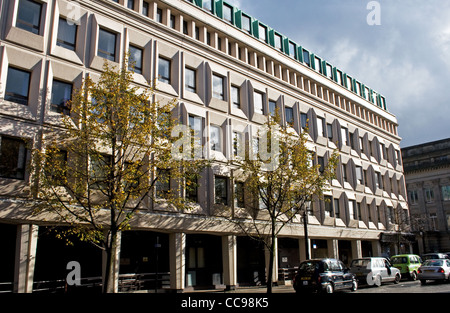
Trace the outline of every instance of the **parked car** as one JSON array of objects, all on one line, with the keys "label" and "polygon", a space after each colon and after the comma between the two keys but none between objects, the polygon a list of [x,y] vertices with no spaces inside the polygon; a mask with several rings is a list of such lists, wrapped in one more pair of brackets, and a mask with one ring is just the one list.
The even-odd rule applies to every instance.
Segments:
[{"label": "parked car", "polygon": [[441,253],[430,253],[422,255],[422,260],[425,261],[429,259],[448,259],[450,258],[447,254]]},{"label": "parked car", "polygon": [[411,254],[403,254],[401,255],[397,255],[392,257],[390,261],[391,261],[392,266],[399,269],[401,273],[402,277],[407,277],[412,280],[415,281],[417,278],[418,268],[421,266],[422,262],[421,258],[417,255]]},{"label": "parked car", "polygon": [[332,293],[336,290],[348,289],[352,291],[357,290],[358,286],[356,278],[342,262],[336,259],[331,259],[327,258],[325,259],[315,259],[303,261],[299,266],[298,270],[294,278],[293,286],[297,293],[305,291],[314,292],[321,292]]},{"label": "parked car", "polygon": [[418,270],[418,278],[422,284],[426,284],[427,280],[444,280],[450,283],[450,260],[446,259],[427,259]]},{"label": "parked car", "polygon": [[382,282],[388,282],[390,281],[396,283],[396,284],[400,282],[401,276],[400,270],[396,268],[391,266],[390,262],[386,258],[380,257],[367,257],[353,260],[350,267],[350,272],[356,275],[359,284],[366,284],[370,285],[381,286]]}]

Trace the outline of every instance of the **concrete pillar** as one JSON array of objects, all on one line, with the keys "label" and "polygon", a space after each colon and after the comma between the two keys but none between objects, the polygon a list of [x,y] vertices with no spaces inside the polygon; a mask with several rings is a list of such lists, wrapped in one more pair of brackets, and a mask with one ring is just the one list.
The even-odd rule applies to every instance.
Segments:
[{"label": "concrete pillar", "polygon": [[14,288],[14,292],[19,293],[31,293],[33,289],[34,268],[35,266],[36,251],[39,227],[36,225],[23,224],[17,226],[16,252],[15,259]]},{"label": "concrete pillar", "polygon": [[380,242],[377,240],[373,241],[372,242],[372,248],[373,256],[375,257],[382,256],[382,251]]},{"label": "concrete pillar", "polygon": [[328,253],[328,257],[331,258],[339,259],[338,241],[337,239],[328,239],[327,241]]},{"label": "concrete pillar", "polygon": [[353,240],[351,241],[352,253],[352,259],[361,258],[362,256],[362,249],[361,240]]},{"label": "concrete pillar", "polygon": [[[114,270],[114,274],[113,278],[114,284],[114,291],[112,292],[117,293],[119,290],[119,277],[120,261],[121,239],[121,235],[123,234],[119,231],[118,233],[117,231],[116,243],[115,260],[114,264],[110,265],[113,266]],[[103,281],[106,276],[106,271],[107,253],[103,250],[102,257],[102,273]]]},{"label": "concrete pillar", "polygon": [[223,269],[223,280],[227,290],[235,290],[237,283],[237,241],[236,236],[229,235],[225,236],[222,236],[222,247]]},{"label": "concrete pillar", "polygon": [[[273,269],[272,282],[276,284],[278,281],[278,239],[276,238],[272,248],[274,249],[274,260]],[[265,252],[265,260],[266,276],[269,272],[270,254],[270,252],[266,246],[264,250]],[[271,239],[266,239],[269,240]]]},{"label": "concrete pillar", "polygon": [[186,237],[186,233],[171,233],[169,236],[169,240],[170,274],[170,287],[173,291],[178,292],[182,292],[185,287],[185,259]]},{"label": "concrete pillar", "polygon": [[[303,261],[307,259],[306,254],[306,249],[305,238],[300,238],[299,241],[299,247],[300,261]],[[311,241],[312,240],[308,239],[309,254],[310,258],[312,258],[311,249]]]}]

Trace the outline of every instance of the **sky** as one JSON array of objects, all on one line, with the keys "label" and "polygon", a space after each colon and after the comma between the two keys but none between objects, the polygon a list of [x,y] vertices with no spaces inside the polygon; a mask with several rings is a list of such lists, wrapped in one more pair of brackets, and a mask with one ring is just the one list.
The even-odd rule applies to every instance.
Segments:
[{"label": "sky", "polygon": [[[405,147],[446,138],[450,138],[450,104],[448,99],[450,94],[450,0],[380,0],[376,1],[364,0],[316,0],[312,1],[300,0],[226,0],[231,4],[316,54],[386,97],[388,111],[395,115],[399,124],[398,132],[402,138],[401,147]],[[370,2],[377,2],[379,7],[367,6]],[[376,25],[368,25],[368,15],[370,21],[375,21]]]}]

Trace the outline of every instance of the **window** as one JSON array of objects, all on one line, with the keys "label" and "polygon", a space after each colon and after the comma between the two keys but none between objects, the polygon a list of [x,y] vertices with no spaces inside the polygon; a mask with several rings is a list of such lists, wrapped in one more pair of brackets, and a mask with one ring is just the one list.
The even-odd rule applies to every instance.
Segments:
[{"label": "window", "polygon": [[285,107],[285,116],[286,122],[289,126],[293,126],[294,124],[294,112],[292,107]]},{"label": "window", "polygon": [[63,150],[58,150],[51,154],[46,161],[46,175],[48,180],[54,185],[59,186],[64,185],[67,175],[67,151]]},{"label": "window", "polygon": [[198,179],[196,174],[189,173],[186,175],[185,184],[185,198],[193,202],[197,202],[198,200]]},{"label": "window", "polygon": [[98,52],[98,56],[105,58],[112,61],[115,61],[116,55],[116,34],[113,33],[100,28],[99,31]]},{"label": "window", "polygon": [[210,147],[212,151],[216,151],[220,152],[222,151],[221,146],[221,131],[219,126],[214,125],[210,125]]},{"label": "window", "polygon": [[231,96],[232,106],[235,108],[240,108],[240,88],[235,86],[231,86]]},{"label": "window", "polygon": [[244,196],[244,183],[242,182],[236,182],[235,185],[235,207],[237,207],[241,208],[245,207]]},{"label": "window", "polygon": [[144,0],[142,9],[142,13],[144,16],[148,16],[149,14],[149,3],[145,1]]},{"label": "window", "polygon": [[317,117],[317,128],[318,136],[320,137],[324,137],[324,119],[320,117]]},{"label": "window", "polygon": [[343,86],[343,75],[341,71],[339,70],[337,70],[336,73],[336,79],[337,83]]},{"label": "window", "polygon": [[239,132],[234,131],[233,134],[233,155],[236,156],[244,156],[242,155],[246,152],[244,151],[243,150],[243,134]]},{"label": "window", "polygon": [[426,201],[427,203],[431,203],[434,202],[434,192],[432,188],[425,188],[425,193]]},{"label": "window", "polygon": [[363,185],[364,184],[363,177],[363,170],[361,166],[356,166],[356,176],[357,184]]},{"label": "window", "polygon": [[129,70],[131,70],[135,72],[135,73],[142,74],[143,64],[143,50],[134,46],[130,45],[129,50],[130,55],[129,56]]},{"label": "window", "polygon": [[160,23],[162,23],[162,13],[163,13],[161,8],[157,8],[156,17],[156,21]]},{"label": "window", "polygon": [[155,183],[156,197],[162,199],[167,199],[170,191],[170,171],[165,169],[158,169],[157,174],[157,179]]},{"label": "window", "polygon": [[176,25],[176,18],[175,16],[171,14],[170,17],[170,27],[173,29],[175,29]]},{"label": "window", "polygon": [[68,105],[68,101],[70,101],[72,97],[72,84],[64,82],[57,80],[53,80],[52,92],[51,103],[51,110],[54,112],[62,113],[66,115],[70,114],[70,108]]},{"label": "window", "polygon": [[195,157],[201,157],[203,153],[202,145],[203,127],[202,118],[198,116],[190,115],[189,116],[189,127],[191,131],[191,143],[193,147],[193,151],[192,155]]},{"label": "window", "polygon": [[343,145],[348,146],[348,129],[344,127],[341,127],[341,137],[342,143]]},{"label": "window", "polygon": [[223,19],[228,22],[232,24],[233,22],[233,8],[231,6],[224,3],[223,6]]},{"label": "window", "polygon": [[377,189],[381,189],[383,188],[382,177],[381,173],[379,172],[375,172],[375,185]]},{"label": "window", "polygon": [[392,224],[396,223],[395,222],[395,218],[394,209],[393,207],[389,207],[387,208],[388,212],[388,222]]},{"label": "window", "polygon": [[248,32],[249,33],[251,33],[251,20],[249,16],[243,15],[242,16],[241,21],[242,25],[242,29]]},{"label": "window", "polygon": [[188,92],[196,93],[196,71],[193,69],[189,68],[185,68],[185,90],[190,91]]},{"label": "window", "polygon": [[72,23],[73,24],[68,23],[66,18],[59,17],[59,22],[58,27],[57,40],[56,45],[73,51],[75,50],[76,46],[77,25]]},{"label": "window", "polygon": [[274,117],[276,113],[276,102],[272,100],[269,100],[268,103],[269,115]]},{"label": "window", "polygon": [[333,79],[333,73],[332,66],[330,64],[326,64],[326,75],[329,79]]},{"label": "window", "polygon": [[304,49],[303,50],[303,61],[306,65],[310,66],[310,56],[308,51]]},{"label": "window", "polygon": [[263,93],[257,92],[255,90],[254,95],[254,112],[259,114],[263,114],[263,97],[264,99]]},{"label": "window", "polygon": [[342,163],[341,172],[342,170],[342,176],[343,182],[347,182],[348,181],[347,172],[347,164]]},{"label": "window", "polygon": [[324,172],[325,162],[324,157],[322,157],[318,156],[318,162],[319,168],[319,172],[322,173]]},{"label": "window", "polygon": [[17,27],[35,34],[39,34],[42,6],[43,5],[39,3],[31,0],[20,0],[19,2],[17,14],[16,27]]},{"label": "window", "polygon": [[267,42],[267,27],[263,25],[260,24],[258,29],[259,33],[259,39],[262,41]]},{"label": "window", "polygon": [[159,75],[158,80],[161,82],[165,83],[170,84],[171,78],[171,74],[170,76],[171,70],[171,61],[162,57],[159,57],[158,68],[158,73]]},{"label": "window", "polygon": [[445,201],[450,201],[450,186],[442,186],[442,199]]},{"label": "window", "polygon": [[213,12],[213,10],[214,0],[203,0],[202,3],[202,8],[208,11]]},{"label": "window", "polygon": [[128,0],[127,3],[127,8],[134,10],[134,0]]},{"label": "window", "polygon": [[2,136],[0,139],[0,177],[7,178],[24,180],[25,176],[26,158],[27,153],[26,144],[24,140],[11,138]]},{"label": "window", "polygon": [[8,71],[6,84],[5,95],[4,99],[8,101],[14,102],[20,104],[27,105],[28,103],[29,92],[30,78],[30,73],[26,71],[20,70],[9,66]]},{"label": "window", "polygon": [[430,213],[429,216],[430,226],[430,230],[432,231],[436,231],[437,229],[437,214],[435,213]]},{"label": "window", "polygon": [[340,216],[340,212],[339,199],[334,199],[334,216],[337,218],[341,217]]},{"label": "window", "polygon": [[361,204],[362,203],[358,202],[356,204],[356,215],[357,213],[356,218],[358,220],[362,220]]},{"label": "window", "polygon": [[418,194],[416,190],[413,190],[409,192],[409,196],[411,204],[417,204],[418,202]]},{"label": "window", "polygon": [[325,214],[325,216],[332,217],[332,199],[333,201],[332,197],[328,196],[325,196],[324,198],[325,210],[324,208]]},{"label": "window", "polygon": [[384,159],[382,160],[386,159],[386,153],[385,144],[381,143],[380,142],[379,148],[380,146],[380,155],[381,159]]},{"label": "window", "polygon": [[346,77],[346,81],[347,87],[348,89],[353,91],[353,81],[351,77],[349,76]]},{"label": "window", "polygon": [[289,41],[289,56],[293,57],[291,58],[296,58],[297,56],[296,50],[296,46],[295,43]]},{"label": "window", "polygon": [[332,140],[333,136],[333,128],[332,124],[328,123],[327,124],[327,136],[329,140]]},{"label": "window", "polygon": [[355,214],[356,205],[356,201],[354,200],[349,200],[349,204],[348,202],[349,208],[349,217],[352,221],[353,220],[357,219],[357,216]]},{"label": "window", "polygon": [[316,57],[314,59],[315,65],[314,63],[315,67],[315,70],[319,72],[322,72],[322,63],[320,58]]},{"label": "window", "polygon": [[213,203],[217,204],[228,205],[228,199],[227,182],[227,178],[225,177],[215,176],[214,182],[215,184],[215,202]]},{"label": "window", "polygon": [[308,118],[306,113],[301,113],[300,116],[301,122],[301,126],[304,130],[305,129],[308,127]]},{"label": "window", "polygon": [[362,137],[359,137],[359,147],[361,152],[364,153],[364,141]]},{"label": "window", "polygon": [[110,164],[112,159],[110,155],[102,154],[94,154],[96,155],[91,155],[90,160],[90,187],[97,189],[102,189],[106,188],[109,181],[109,176],[111,173],[111,168]]},{"label": "window", "polygon": [[281,35],[277,34],[274,35],[274,40],[275,48],[276,48],[282,51],[282,39]]},{"label": "window", "polygon": [[222,100],[224,100],[225,96],[224,95],[224,78],[220,76],[216,75],[213,75],[213,97]]}]

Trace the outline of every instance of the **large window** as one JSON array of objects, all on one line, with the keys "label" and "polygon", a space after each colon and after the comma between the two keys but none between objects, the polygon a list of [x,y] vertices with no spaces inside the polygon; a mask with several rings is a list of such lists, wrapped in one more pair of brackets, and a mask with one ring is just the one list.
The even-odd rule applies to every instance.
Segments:
[{"label": "large window", "polygon": [[223,19],[228,22],[231,23],[233,23],[233,8],[231,6],[224,3],[223,6]]},{"label": "large window", "polygon": [[23,140],[6,137],[0,137],[0,177],[7,178],[15,179],[19,179],[23,180],[25,176],[26,159],[27,151],[25,142]]},{"label": "large window", "polygon": [[39,3],[31,0],[19,0],[18,11],[16,23],[16,27],[26,30],[35,34],[39,34],[42,6],[43,5]]},{"label": "large window", "polygon": [[76,47],[76,45],[77,25],[73,23],[69,24],[66,18],[60,17],[59,19],[57,39],[56,45],[74,51]]},{"label": "large window", "polygon": [[237,207],[241,208],[245,207],[244,196],[244,183],[242,182],[236,182],[235,185],[235,207]]},{"label": "large window", "polygon": [[254,112],[259,114],[263,114],[263,101],[264,97],[263,93],[257,92],[255,90],[254,95]]},{"label": "large window", "polygon": [[224,100],[225,96],[224,95],[224,79],[222,76],[214,75],[213,76],[213,97],[222,100]]},{"label": "large window", "polygon": [[240,88],[235,86],[231,86],[231,96],[232,106],[235,108],[239,108],[241,107],[240,100]]},{"label": "large window", "polygon": [[168,198],[168,197],[170,190],[170,171],[168,170],[163,169],[159,169],[157,174],[158,176],[157,180],[155,184],[156,193],[156,197],[159,198],[164,199]]},{"label": "large window", "polygon": [[30,80],[30,76],[31,76],[29,72],[11,67],[9,67],[8,70],[6,85],[5,94],[5,100],[21,104],[26,105],[28,104],[29,92]]},{"label": "large window", "polygon": [[203,127],[202,118],[198,116],[190,115],[189,116],[189,127],[191,131],[191,144],[193,149],[192,153],[193,157],[202,157],[203,153],[202,145]]},{"label": "large window", "polygon": [[317,117],[317,128],[318,136],[323,137],[324,137],[324,126],[325,120],[323,118],[319,117]]},{"label": "large window", "polygon": [[170,84],[171,78],[171,74],[170,76],[171,70],[171,61],[165,58],[161,57],[159,57],[158,68],[159,77],[158,78],[159,81],[165,83]]},{"label": "large window", "polygon": [[263,25],[259,25],[259,29],[258,27],[259,33],[259,39],[265,42],[267,42],[267,27]]},{"label": "large window", "polygon": [[293,108],[291,107],[285,107],[285,116],[286,122],[289,126],[293,126],[294,124],[294,115]]},{"label": "large window", "polygon": [[130,45],[129,48],[129,70],[133,70],[135,73],[142,74],[143,64],[143,50],[137,47]]},{"label": "large window", "polygon": [[185,90],[194,93],[196,93],[196,71],[193,69],[185,67]]},{"label": "large window", "polygon": [[102,57],[111,61],[115,61],[116,57],[116,34],[106,30],[100,28],[99,31],[98,52],[98,56]]},{"label": "large window", "polygon": [[229,205],[228,204],[228,196],[227,181],[227,177],[215,176],[215,182],[214,180],[215,186],[215,204]]},{"label": "large window", "polygon": [[450,201],[450,186],[442,186],[442,199],[445,201]]},{"label": "large window", "polygon": [[249,33],[251,33],[251,20],[249,16],[243,15],[242,16],[241,21],[242,25],[242,29],[248,32]]},{"label": "large window", "polygon": [[362,185],[364,184],[363,177],[363,170],[361,166],[356,166],[356,175],[357,183]]},{"label": "large window", "polygon": [[72,84],[57,80],[53,80],[52,92],[51,103],[51,110],[55,112],[62,113],[66,115],[70,114],[70,108],[68,105],[68,101],[70,101],[72,97]]}]

